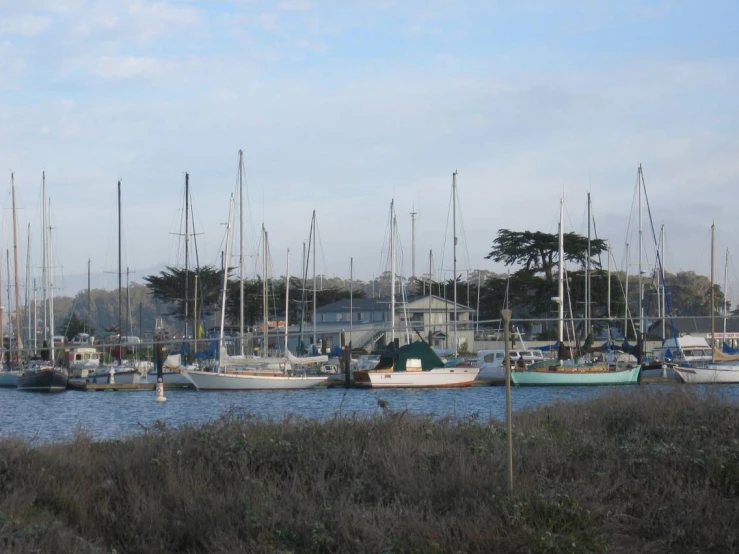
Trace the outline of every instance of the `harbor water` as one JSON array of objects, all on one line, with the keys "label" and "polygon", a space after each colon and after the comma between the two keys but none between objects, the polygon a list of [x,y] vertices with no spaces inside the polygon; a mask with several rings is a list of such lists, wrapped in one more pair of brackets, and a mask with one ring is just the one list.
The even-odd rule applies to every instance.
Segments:
[{"label": "harbor water", "polygon": [[[474,418],[484,421],[491,419],[503,420],[505,416],[505,386],[481,386],[455,389],[420,389],[368,390],[335,388],[294,391],[254,391],[202,392],[184,389],[169,389],[165,391],[167,402],[156,402],[154,391],[68,391],[60,393],[32,393],[0,388],[0,437],[17,436],[39,443],[71,440],[77,432],[87,434],[96,440],[117,439],[143,433],[159,424],[174,428],[187,424],[196,424],[215,419],[234,409],[261,419],[279,419],[289,415],[317,419],[345,416],[370,416],[389,410],[436,417]],[[646,386],[622,386],[618,387],[521,387],[512,389],[513,409],[517,411],[553,403],[586,400],[616,391],[623,394],[639,394]],[[709,387],[734,399],[739,398],[739,384]],[[661,389],[682,385],[660,385]]]}]

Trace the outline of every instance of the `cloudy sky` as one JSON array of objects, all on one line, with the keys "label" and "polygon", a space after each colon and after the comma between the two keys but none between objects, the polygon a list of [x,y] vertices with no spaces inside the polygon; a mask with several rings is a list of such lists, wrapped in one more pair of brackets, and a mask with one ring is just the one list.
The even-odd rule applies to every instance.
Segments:
[{"label": "cloudy sky", "polygon": [[[52,205],[54,257],[62,289],[86,271],[88,258],[106,286],[114,286],[117,257],[116,181],[122,179],[125,266],[136,272],[133,281],[160,265],[183,263],[178,242],[185,172],[190,172],[200,263],[219,263],[230,196],[237,186],[239,148],[244,150],[248,199],[247,250],[253,275],[259,228],[267,226],[274,274],[284,274],[288,246],[294,274],[316,209],[319,234],[318,271],[347,278],[352,256],[357,277],[367,279],[385,270],[388,205],[395,198],[405,276],[411,272],[411,211],[416,211],[416,271],[427,268],[430,249],[438,272],[451,269],[450,190],[453,170],[459,171],[459,268],[502,270],[484,258],[499,228],[556,232],[558,199],[565,194],[567,229],[586,232],[586,192],[591,191],[597,234],[610,240],[617,266],[626,264],[624,243],[631,243],[630,266],[636,266],[634,192],[638,164],[643,166],[654,224],[667,230],[667,270],[710,271],[710,221],[716,221],[721,276],[725,248],[739,255],[737,201],[739,178],[739,5],[734,1],[590,1],[305,0],[160,1],[0,0],[0,166],[3,170],[0,247],[12,249],[10,173],[15,171],[22,260],[30,222],[32,267],[39,267],[41,171],[45,170]],[[645,240],[653,244],[645,215]]]}]

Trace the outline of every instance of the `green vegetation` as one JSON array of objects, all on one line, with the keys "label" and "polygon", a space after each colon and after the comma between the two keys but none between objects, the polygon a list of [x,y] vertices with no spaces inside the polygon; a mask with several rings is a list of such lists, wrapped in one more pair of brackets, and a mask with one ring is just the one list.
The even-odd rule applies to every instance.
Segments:
[{"label": "green vegetation", "polygon": [[739,408],[718,397],[684,389],[661,390],[649,389],[614,392],[585,403],[557,404],[514,416],[515,495],[506,494],[506,432],[501,423],[449,418],[440,421],[393,412],[386,401],[379,400],[377,417],[338,416],[320,422],[298,419],[267,422],[234,412],[205,425],[174,430],[158,425],[139,438],[95,443],[81,433],[71,444],[39,446],[8,438],[0,442],[0,549],[4,552],[420,552],[727,552],[739,549]]}]

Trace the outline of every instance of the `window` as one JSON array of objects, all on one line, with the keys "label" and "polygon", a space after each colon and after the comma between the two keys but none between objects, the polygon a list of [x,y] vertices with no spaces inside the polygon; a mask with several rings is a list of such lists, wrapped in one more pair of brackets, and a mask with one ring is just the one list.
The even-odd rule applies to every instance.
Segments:
[{"label": "window", "polygon": [[336,316],[336,321],[339,322],[343,321],[343,313],[337,313]]},{"label": "window", "polygon": [[358,312],[357,315],[357,321],[364,321],[364,313],[362,312]]}]

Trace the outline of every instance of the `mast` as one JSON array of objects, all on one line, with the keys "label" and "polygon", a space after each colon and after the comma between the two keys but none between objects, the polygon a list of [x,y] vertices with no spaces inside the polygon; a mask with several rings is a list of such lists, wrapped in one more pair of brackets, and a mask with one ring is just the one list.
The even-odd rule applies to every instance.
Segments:
[{"label": "mast", "polygon": [[8,333],[9,337],[8,350],[8,362],[12,361],[12,345],[13,329],[11,313],[11,309],[12,305],[11,300],[11,290],[10,261],[10,251],[6,248],[6,265],[7,283],[6,287],[7,291],[8,313]]},{"label": "mast", "polygon": [[433,264],[433,254],[431,248],[429,251],[429,286],[428,313],[428,327],[429,345],[431,345],[432,340],[431,340],[433,328],[432,327],[432,286]]},{"label": "mast", "polygon": [[411,215],[412,231],[412,248],[411,259],[412,265],[411,274],[412,272],[411,278],[415,278],[416,274],[416,262],[415,264],[416,256],[416,245],[415,222],[415,217],[417,214],[414,207],[412,209],[413,211],[409,214]]},{"label": "mast", "polygon": [[262,355],[266,356],[268,352],[268,288],[267,279],[268,263],[267,232],[263,224],[262,228],[263,234],[263,314],[263,350]]},{"label": "mast", "polygon": [[724,295],[723,318],[723,335],[722,340],[725,341],[726,339],[727,313],[728,307],[727,298],[728,274],[729,252],[728,248],[726,249],[725,258],[724,283],[723,290]]},{"label": "mast", "polygon": [[313,255],[313,302],[312,307],[313,339],[313,344],[317,346],[317,333],[316,329],[317,315],[317,292],[316,269],[316,259],[317,255],[316,244],[316,213],[313,209],[312,222],[312,231],[313,235],[312,239]]},{"label": "mast", "polygon": [[714,270],[715,262],[714,264],[715,242],[715,223],[712,223],[711,228],[711,268],[710,275],[711,279],[710,298],[710,309],[711,337],[710,343],[713,357],[713,352],[715,348],[715,300],[714,287],[715,279]]},{"label": "mast", "polygon": [[[38,316],[37,303],[36,290],[37,292],[36,284],[36,280],[34,277],[33,282],[33,349],[36,354],[38,350],[37,339],[37,332]],[[2,314],[0,309],[0,319],[2,319]],[[0,336],[2,336],[1,327],[0,328]]]},{"label": "mast", "polygon": [[630,246],[628,242],[625,244],[626,266],[625,282],[624,303],[624,338],[628,338],[628,327],[629,305],[629,256]]},{"label": "mast", "polygon": [[456,186],[456,180],[457,172],[456,169],[453,173],[453,181],[452,185],[453,189],[452,193],[453,211],[453,285],[454,289],[453,294],[453,300],[454,304],[453,309],[453,317],[454,321],[453,326],[453,341],[454,355],[456,358],[457,352],[458,339],[457,336],[457,257],[457,243],[458,241],[456,227],[456,199],[457,195]]},{"label": "mast", "polygon": [[[185,259],[185,295],[184,318],[184,339],[186,342],[189,338],[188,330],[189,316],[189,173],[185,172],[185,177]],[[128,268],[127,270],[127,297],[128,295]],[[187,355],[186,360],[190,357]]]},{"label": "mast", "polygon": [[666,296],[667,292],[666,287],[665,258],[665,247],[666,237],[664,223],[661,228],[661,258],[660,256],[662,277],[660,281],[662,292],[661,296],[662,328],[661,332],[663,343],[666,338]]},{"label": "mast", "polygon": [[477,271],[477,295],[476,314],[476,318],[475,333],[479,332],[479,322],[480,300],[481,274],[479,268]]},{"label": "mast", "polygon": [[233,193],[230,197],[226,236],[225,253],[223,267],[223,284],[221,304],[221,314],[219,340],[219,371],[221,366],[221,352],[225,351],[224,334],[225,316],[227,291],[228,271],[228,261],[230,256],[232,223],[234,203]]},{"label": "mast", "polygon": [[564,333],[564,200],[560,199],[560,206],[559,231],[559,246],[558,251],[559,255],[558,266],[558,296],[556,301],[558,302],[558,340],[560,345],[563,345]]},{"label": "mast", "polygon": [[244,356],[243,334],[244,336],[244,205],[243,182],[244,169],[243,150],[239,150],[239,222],[240,233],[239,248],[239,275],[240,297],[239,325],[240,333],[240,354]]},{"label": "mast", "polygon": [[395,342],[395,265],[395,247],[394,210],[394,199],[391,200],[390,217],[390,251],[391,273],[391,288],[390,311],[391,337],[391,341],[394,346]]},{"label": "mast", "polygon": [[[31,261],[31,224],[29,223],[27,227],[27,245],[26,260],[25,283],[25,298],[24,302],[25,306],[24,313],[25,311],[26,327],[26,347],[30,349],[32,344],[31,329],[30,295],[31,279],[30,275]],[[0,331],[0,340],[2,340],[2,334]]]},{"label": "mast", "polygon": [[118,317],[119,339],[118,343],[119,365],[122,363],[122,335],[123,331],[122,314],[122,244],[121,246],[122,238],[121,199],[121,180],[119,180],[117,185],[118,215]]},{"label": "mast", "polygon": [[306,243],[302,242],[301,285],[301,298],[300,319],[299,334],[300,332],[299,340],[300,348],[305,348],[304,341],[303,325],[305,321],[306,287],[307,274],[306,255]]},{"label": "mast", "polygon": [[350,310],[349,315],[350,315],[349,338],[349,344],[350,358],[351,356],[352,339],[353,325],[353,256],[350,259]]},{"label": "mast", "polygon": [[42,174],[42,255],[43,259],[42,264],[42,292],[43,314],[43,337],[42,342],[46,342],[48,338],[47,313],[48,280],[47,271],[47,241],[48,237],[47,233],[46,192],[45,170]]},{"label": "mast", "polygon": [[585,273],[585,341],[587,341],[590,334],[590,297],[591,293],[590,286],[590,274],[591,252],[591,196],[589,191],[587,194],[587,215],[588,219],[587,232],[587,255]]},{"label": "mast", "polygon": [[85,326],[85,332],[89,333],[91,329],[90,325],[91,313],[91,261],[92,260],[88,259],[87,290],[87,314]]},{"label": "mast", "polygon": [[15,316],[16,320],[15,329],[17,352],[18,362],[20,363],[23,346],[22,333],[22,320],[20,300],[19,277],[18,244],[17,218],[16,207],[16,200],[14,182],[14,174],[11,173],[12,206],[13,232],[14,268],[15,296]]},{"label": "mast", "polygon": [[48,233],[47,244],[48,270],[47,274],[49,279],[49,316],[51,340],[50,343],[50,354],[49,358],[53,367],[55,358],[54,338],[53,340],[55,326],[54,309],[54,274],[52,262],[53,258],[51,234],[52,229],[51,222],[51,201],[49,198],[48,215]]},{"label": "mast", "polygon": [[290,272],[290,250],[288,247],[286,258],[286,266],[285,289],[285,320],[284,324],[285,330],[284,336],[285,342],[284,346],[285,354],[288,350],[288,327],[289,305]]},{"label": "mast", "polygon": [[639,258],[638,265],[638,301],[639,327],[637,339],[637,358],[640,362],[643,347],[644,327],[643,293],[642,272],[643,246],[642,211],[642,167],[640,163],[638,170],[638,248],[638,254]]}]

